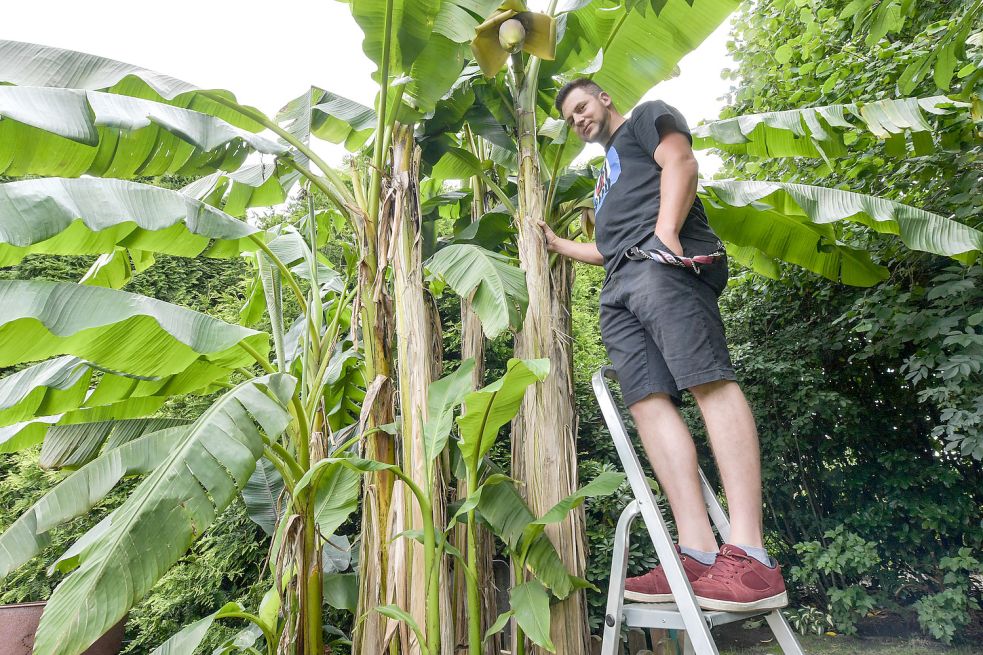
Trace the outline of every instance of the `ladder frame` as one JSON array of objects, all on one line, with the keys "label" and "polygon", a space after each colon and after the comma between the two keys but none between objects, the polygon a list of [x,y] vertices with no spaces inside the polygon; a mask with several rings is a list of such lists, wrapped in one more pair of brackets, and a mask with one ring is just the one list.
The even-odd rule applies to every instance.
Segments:
[{"label": "ladder frame", "polygon": [[[617,381],[616,371],[610,366],[605,366],[592,377],[592,386],[635,498],[623,511],[616,529],[604,627],[601,655],[616,655],[620,638],[620,627],[623,622],[630,627],[686,630],[687,636],[685,648],[686,655],[720,655],[709,629],[714,626],[764,615],[783,652],[787,655],[805,655],[794,633],[780,610],[761,612],[728,612],[704,611],[699,607],[662,514],[657,505],[606,379]],[[667,578],[675,603],[657,604],[624,604],[624,587],[627,571],[630,531],[633,521],[640,515],[643,519]],[[700,468],[701,489],[708,513],[721,538],[726,542],[730,532],[730,521]]]}]

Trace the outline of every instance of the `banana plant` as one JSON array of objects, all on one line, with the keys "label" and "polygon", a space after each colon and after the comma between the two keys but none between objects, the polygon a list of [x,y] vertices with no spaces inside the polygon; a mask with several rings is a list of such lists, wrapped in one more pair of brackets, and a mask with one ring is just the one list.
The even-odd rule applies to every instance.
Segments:
[{"label": "banana plant", "polygon": [[[495,73],[512,114],[500,125],[512,136],[516,157],[517,201],[514,213],[520,262],[527,278],[530,306],[517,339],[516,356],[523,358],[549,357],[553,374],[548,382],[538,387],[513,424],[513,475],[523,483],[530,506],[542,513],[576,490],[576,453],[572,447],[574,415],[569,388],[571,376],[568,340],[555,335],[570,333],[569,312],[572,268],[567,261],[555,261],[552,270],[538,221],[558,218],[549,214],[561,170],[576,153],[559,134],[554,148],[542,148],[538,136],[547,119],[555,114],[547,101],[559,78],[593,70],[600,83],[630,107],[657,81],[670,75],[677,61],[709,35],[738,5],[734,0],[698,0],[693,3],[671,0],[667,2],[636,2],[550,3],[545,13],[549,20],[561,13],[565,28],[558,43],[543,56],[522,54],[523,35],[506,21],[499,26],[500,45],[509,51],[509,71],[505,77],[487,67],[486,74]],[[578,592],[553,608],[552,639],[559,653],[586,654],[587,636],[582,624],[584,596]],[[574,511],[567,520],[550,528],[566,563],[576,572],[585,537],[582,515]],[[548,451],[560,464],[545,470],[534,463],[545,459]],[[651,54],[642,59],[636,57],[640,48]]]},{"label": "banana plant", "polygon": [[[491,472],[494,467],[487,462],[486,457],[496,441],[500,429],[516,415],[528,387],[547,378],[549,370],[549,360],[513,360],[508,362],[504,376],[485,387],[464,396],[465,411],[456,419],[460,435],[457,444],[468,494],[459,507],[450,525],[463,515],[467,520],[466,582],[468,597],[468,635],[469,655],[480,654],[482,642],[501,630],[506,620],[515,617],[518,653],[525,653],[525,634],[538,646],[557,652],[550,638],[549,589],[559,600],[567,597],[574,588],[586,583],[567,572],[551,542],[543,532],[546,526],[561,521],[587,498],[610,494],[625,480],[622,474],[605,473],[558,503],[539,519],[535,519],[508,476]],[[505,544],[519,578],[528,571],[532,578],[520,582],[510,590],[511,610],[500,615],[482,637],[480,630],[481,607],[477,565],[478,513],[483,521]]]},{"label": "banana plant", "polygon": [[[318,221],[266,231],[240,219],[247,208],[282,201],[301,178],[340,212],[358,208],[347,182],[309,149],[309,132],[354,144],[364,139],[367,111],[319,89],[307,93],[306,120],[293,102],[275,120],[237,102],[231,92],[203,89],[139,67],[57,48],[3,41],[0,158],[5,176],[55,176],[0,184],[0,261],[11,266],[27,255],[94,255],[100,258],[80,285],[32,280],[2,282],[1,367],[37,362],[0,381],[0,441],[5,452],[41,443],[46,465],[80,467],[64,484],[76,485],[97,475],[98,484],[66,506],[63,495],[32,510],[0,537],[4,575],[38,551],[52,525],[92,505],[125,475],[145,475],[146,503],[138,512],[139,493],[55,563],[57,570],[73,571],[52,595],[38,633],[37,652],[79,653],[126,613],[236,495],[255,485],[283,484],[290,502],[264,520],[291,520],[283,564],[283,610],[288,629],[274,636],[299,653],[321,653],[321,490],[295,494],[295,482],[330,448],[325,442],[356,422],[366,385],[359,358],[343,335],[349,328],[352,277],[332,272],[319,250]],[[156,253],[187,257],[248,257],[255,265],[257,278],[242,318],[250,326],[266,311],[272,335],[116,289],[151,264]],[[227,390],[196,423],[168,422],[154,417],[168,398]],[[180,192],[123,178],[174,173],[200,178]],[[284,329],[284,290],[301,312],[293,331]],[[165,444],[186,459],[157,462]],[[268,396],[282,409],[276,424],[269,417]],[[155,475],[174,483],[165,496]],[[250,152],[260,161],[242,167]]]},{"label": "banana plant", "polygon": [[[522,55],[522,36],[514,26],[499,30],[499,46],[510,51],[509,70],[503,75],[497,71],[505,61],[495,48],[482,67],[514,113],[497,111],[498,123],[517,149],[518,202],[515,220],[520,260],[527,277],[530,309],[517,345],[518,357],[551,356],[556,386],[566,385],[569,356],[551,351],[568,298],[552,311],[551,302],[563,296],[566,262],[548,259],[535,221],[544,219],[562,236],[590,235],[592,227],[587,188],[578,200],[569,185],[569,166],[583,146],[564,126],[551,102],[555,90],[568,79],[587,75],[603,87],[624,112],[653,87],[672,75],[679,60],[693,49],[738,6],[733,0],[657,1],[549,4],[546,15],[561,14],[565,25],[551,58]],[[839,190],[790,187],[781,183],[702,180],[700,192],[712,225],[728,243],[728,252],[737,260],[763,274],[779,275],[779,261],[786,261],[848,284],[871,285],[885,278],[886,268],[872,260],[868,252],[842,240],[841,221],[856,221],[878,232],[898,234],[907,245],[971,261],[980,251],[979,233],[938,215]],[[824,108],[779,116],[737,117],[696,130],[696,146],[724,142],[728,147],[833,157],[848,144],[857,123],[879,138],[886,138],[894,155],[903,155],[906,133],[911,134],[916,155],[931,146],[924,114],[940,114],[962,108],[942,97]],[[514,444],[546,443],[551,450],[570,441],[552,433],[566,425],[564,403],[544,385],[516,424]],[[571,491],[574,485],[562,480],[543,484],[533,478],[545,471],[523,465],[542,457],[542,453],[514,452],[515,475],[526,482],[531,504],[545,507],[533,497],[542,489]],[[554,620],[554,636],[567,641],[576,630],[573,617],[566,625]],[[583,528],[574,527],[560,541],[573,544]],[[476,56],[492,43],[486,39],[474,42]],[[577,654],[584,646],[564,644],[559,650]],[[471,128],[488,133],[487,121],[477,119]],[[539,434],[541,440],[523,439],[523,434]],[[635,55],[642,48],[650,55],[641,60]],[[844,128],[852,131],[845,141],[841,135]],[[534,416],[547,407],[549,416]],[[573,462],[573,452],[560,457]]]}]

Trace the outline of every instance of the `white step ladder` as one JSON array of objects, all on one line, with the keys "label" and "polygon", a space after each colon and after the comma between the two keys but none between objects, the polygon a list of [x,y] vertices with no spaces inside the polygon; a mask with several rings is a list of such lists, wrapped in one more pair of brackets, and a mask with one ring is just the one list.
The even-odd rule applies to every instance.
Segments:
[{"label": "white step ladder", "polygon": [[[796,637],[780,610],[756,612],[701,611],[685,573],[662,514],[654,499],[605,377],[617,382],[616,373],[612,367],[604,367],[593,376],[592,385],[604,419],[611,434],[635,498],[623,511],[616,530],[601,655],[616,655],[621,637],[620,630],[622,622],[630,628],[648,628],[682,630],[686,632],[685,655],[720,655],[709,630],[713,627],[763,615],[785,655],[804,655]],[[642,603],[624,604],[630,529],[633,522],[638,516],[642,517],[666,575],[675,603],[650,604]],[[703,496],[711,519],[722,539],[726,542],[730,531],[729,520],[700,469]]]}]

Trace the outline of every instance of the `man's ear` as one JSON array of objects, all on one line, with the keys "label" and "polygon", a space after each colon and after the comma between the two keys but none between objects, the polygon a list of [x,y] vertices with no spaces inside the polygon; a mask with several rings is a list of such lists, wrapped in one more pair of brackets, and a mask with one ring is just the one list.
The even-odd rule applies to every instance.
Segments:
[{"label": "man's ear", "polygon": [[607,108],[611,108],[613,104],[611,98],[607,92],[602,91],[597,96],[603,105]]}]

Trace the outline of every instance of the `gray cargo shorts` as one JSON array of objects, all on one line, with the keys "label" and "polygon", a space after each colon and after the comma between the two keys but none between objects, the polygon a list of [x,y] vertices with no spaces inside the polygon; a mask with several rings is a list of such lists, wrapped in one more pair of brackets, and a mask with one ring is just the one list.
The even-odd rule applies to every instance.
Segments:
[{"label": "gray cargo shorts", "polygon": [[[654,393],[667,393],[678,403],[683,389],[712,381],[736,379],[726,344],[723,324],[717,300],[727,283],[727,260],[726,256],[699,267],[700,271],[648,259],[622,261],[603,286],[600,297],[600,323],[602,339],[613,365],[617,371],[625,404],[629,406]],[[723,244],[681,237],[684,255],[690,257],[709,254],[718,250]],[[637,245],[644,250],[668,250],[654,234]]]}]

